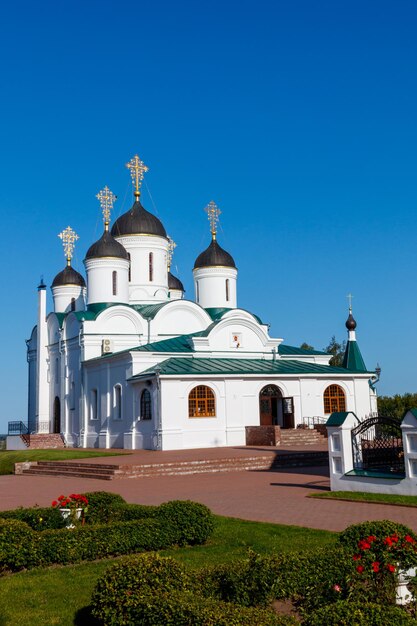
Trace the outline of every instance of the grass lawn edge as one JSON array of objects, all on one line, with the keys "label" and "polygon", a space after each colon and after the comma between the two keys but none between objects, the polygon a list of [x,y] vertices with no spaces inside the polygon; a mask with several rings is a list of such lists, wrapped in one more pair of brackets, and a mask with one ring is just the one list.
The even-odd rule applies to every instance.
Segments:
[{"label": "grass lawn edge", "polygon": [[[358,498],[345,496],[333,495],[328,495],[313,493],[308,495],[305,497],[311,498],[327,500],[341,501],[368,504],[379,504],[389,506],[393,506],[409,508],[417,508],[417,503],[396,502],[395,500],[389,501],[381,499],[363,498]],[[390,496],[392,494],[379,494],[382,496]],[[352,492],[355,493],[364,493],[362,492]],[[393,499],[397,496],[392,495]]]}]

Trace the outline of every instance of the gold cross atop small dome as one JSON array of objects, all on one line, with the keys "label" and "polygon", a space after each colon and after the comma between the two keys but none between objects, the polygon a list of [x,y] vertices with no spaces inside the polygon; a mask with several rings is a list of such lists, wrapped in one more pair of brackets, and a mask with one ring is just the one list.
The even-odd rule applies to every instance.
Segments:
[{"label": "gold cross atop small dome", "polygon": [[135,200],[130,210],[120,216],[115,222],[111,230],[112,235],[116,237],[145,234],[167,238],[167,233],[161,221],[143,207],[139,199],[140,195],[140,188],[142,181],[144,172],[149,171],[137,155],[126,165],[130,171],[135,189]]},{"label": "gold cross atop small dome", "polygon": [[67,262],[67,266],[60,272],[56,275],[52,283],[51,287],[68,286],[74,286],[85,287],[86,285],[85,281],[82,275],[75,270],[71,265],[71,262],[74,252],[75,243],[79,238],[73,229],[69,226],[57,235],[62,241],[65,255]]},{"label": "gold cross atop small dome", "polygon": [[221,211],[212,200],[204,209],[207,213],[210,224],[210,229],[212,237],[212,240],[208,248],[201,253],[194,262],[194,269],[205,267],[216,267],[214,266],[231,267],[236,268],[233,257],[218,244],[216,239],[217,227]]}]

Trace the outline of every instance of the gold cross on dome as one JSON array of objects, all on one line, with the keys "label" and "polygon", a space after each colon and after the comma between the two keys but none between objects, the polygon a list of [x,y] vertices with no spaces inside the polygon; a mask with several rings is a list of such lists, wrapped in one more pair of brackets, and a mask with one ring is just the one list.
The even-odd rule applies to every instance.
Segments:
[{"label": "gold cross on dome", "polygon": [[173,253],[175,248],[177,245],[173,240],[172,238],[168,236],[168,248],[167,261],[168,271],[169,273],[172,263]]},{"label": "gold cross on dome", "polygon": [[61,232],[58,236],[62,241],[65,255],[67,260],[67,265],[70,266],[73,253],[75,245],[75,241],[79,239],[79,237],[72,228],[69,226]]},{"label": "gold cross on dome", "polygon": [[116,197],[106,185],[96,196],[100,203],[102,210],[105,230],[108,230],[108,226],[110,221],[111,212],[113,208],[113,205],[116,199]]},{"label": "gold cross on dome", "polygon": [[130,171],[132,182],[135,188],[134,196],[139,199],[140,193],[140,189],[144,174],[144,173],[148,171],[149,169],[139,157],[140,156],[136,155],[125,165]]},{"label": "gold cross on dome", "polygon": [[217,206],[213,200],[203,209],[207,212],[210,225],[210,227],[213,240],[216,240],[217,226],[219,220],[219,216],[221,213],[220,209]]}]

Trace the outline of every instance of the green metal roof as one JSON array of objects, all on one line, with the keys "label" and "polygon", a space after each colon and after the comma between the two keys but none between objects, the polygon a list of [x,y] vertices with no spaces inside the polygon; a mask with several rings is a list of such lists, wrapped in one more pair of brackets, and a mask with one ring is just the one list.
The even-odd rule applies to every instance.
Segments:
[{"label": "green metal roof", "polygon": [[159,312],[160,309],[167,305],[169,301],[165,302],[159,303],[158,304],[136,305],[128,305],[139,313],[146,319],[154,319],[155,315]]},{"label": "green metal roof", "polygon": [[[312,374],[330,376],[334,374],[348,374],[347,370],[343,368],[302,362],[295,360],[280,360],[246,359],[234,358],[230,359],[222,358],[207,358],[180,357],[168,359],[159,364],[160,373],[164,375],[247,375],[293,375]],[[155,373],[153,366],[129,380]]]},{"label": "green metal roof", "polygon": [[[133,348],[136,351],[161,352],[168,352],[179,353],[183,352],[190,353],[194,352],[190,338],[197,337],[207,336],[216,324],[212,324],[206,330],[184,335],[147,344]],[[278,349],[279,355],[327,355],[327,353],[313,350],[307,350],[283,344],[280,344]]]},{"label": "green metal roof", "polygon": [[366,367],[363,359],[358,345],[356,341],[349,340],[347,343],[343,361],[343,367],[352,371],[361,372],[366,371]]},{"label": "green metal roof", "polygon": [[278,353],[281,355],[326,355],[330,356],[326,352],[314,350],[304,349],[284,344],[280,344],[278,347]]},{"label": "green metal roof", "polygon": [[[218,321],[228,312],[233,310],[235,310],[231,308],[220,307],[216,308],[206,308],[205,310],[209,315],[213,321]],[[263,323],[259,317],[249,311],[244,310],[246,309],[240,309],[249,313],[257,320],[259,324],[263,324]]]},{"label": "green metal roof", "polygon": [[405,411],[402,418],[403,420],[405,416],[408,412],[410,412],[414,415],[413,416],[417,418],[417,408],[414,408],[414,407]]},{"label": "green metal roof", "polygon": [[147,344],[133,348],[131,351],[163,352],[184,353],[194,352],[190,341],[191,337],[202,336],[205,331],[201,331],[196,333],[184,335],[163,340]]},{"label": "green metal roof", "polygon": [[340,426],[343,424],[347,417],[350,413],[359,421],[355,413],[351,412],[333,412],[330,416],[326,423],[326,426],[330,426],[335,427]]}]

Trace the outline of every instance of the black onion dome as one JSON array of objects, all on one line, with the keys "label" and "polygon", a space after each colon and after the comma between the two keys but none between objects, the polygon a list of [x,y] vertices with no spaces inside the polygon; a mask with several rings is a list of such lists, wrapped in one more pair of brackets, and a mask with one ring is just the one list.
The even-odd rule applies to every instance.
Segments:
[{"label": "black onion dome", "polygon": [[139,200],[136,200],[131,209],[119,217],[115,222],[111,230],[111,234],[115,237],[126,235],[134,235],[145,234],[159,236],[166,238],[167,234],[163,225],[160,220],[145,209],[142,205]]},{"label": "black onion dome", "polygon": [[233,257],[218,244],[216,240],[212,240],[208,248],[199,255],[195,261],[193,269],[205,267],[216,266],[236,267]]},{"label": "black onion dome", "polygon": [[65,286],[74,285],[82,287],[86,286],[83,276],[72,267],[70,266],[66,266],[65,269],[58,273],[55,277],[52,283],[52,287]]},{"label": "black onion dome", "polygon": [[120,258],[128,260],[129,257],[127,252],[123,245],[116,241],[112,235],[106,230],[98,241],[91,245],[86,254],[86,259],[95,258],[111,257]]},{"label": "black onion dome", "polygon": [[184,287],[181,281],[170,272],[168,272],[168,288],[172,290],[179,290],[184,292]]},{"label": "black onion dome", "polygon": [[349,316],[345,324],[347,329],[350,331],[352,331],[356,329],[357,324],[351,312],[350,311]]}]

